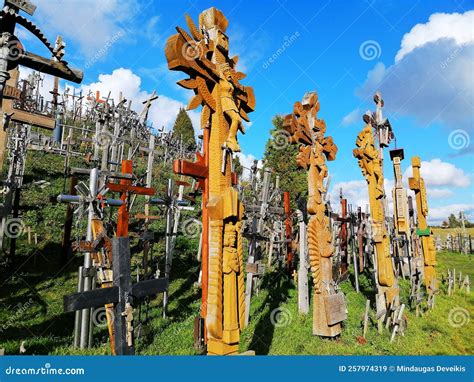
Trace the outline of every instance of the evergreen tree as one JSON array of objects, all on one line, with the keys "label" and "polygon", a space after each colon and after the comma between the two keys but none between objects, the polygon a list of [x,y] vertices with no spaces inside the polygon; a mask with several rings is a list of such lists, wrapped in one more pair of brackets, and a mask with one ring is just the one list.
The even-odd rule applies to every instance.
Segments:
[{"label": "evergreen tree", "polygon": [[174,139],[181,139],[185,149],[192,151],[196,149],[196,142],[192,122],[184,108],[180,108],[175,122],[173,127],[173,131],[172,135]]},{"label": "evergreen tree", "polygon": [[240,179],[241,175],[242,177],[243,169],[242,164],[241,164],[239,156],[236,155],[233,159],[233,165],[234,171]]},{"label": "evergreen tree", "polygon": [[267,142],[264,155],[264,167],[270,167],[273,171],[274,175],[279,175],[280,179],[280,187],[282,191],[289,191],[291,199],[292,209],[296,209],[298,199],[307,197],[307,175],[305,170],[298,167],[296,163],[296,156],[298,152],[298,145],[290,144],[287,140],[288,134],[282,129],[283,117],[278,115],[273,118],[272,122],[274,127],[271,131],[271,136]]}]

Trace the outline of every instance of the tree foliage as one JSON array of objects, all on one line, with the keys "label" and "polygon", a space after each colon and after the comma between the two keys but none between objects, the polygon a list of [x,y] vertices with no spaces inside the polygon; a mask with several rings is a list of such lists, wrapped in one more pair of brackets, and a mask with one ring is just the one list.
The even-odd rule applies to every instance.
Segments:
[{"label": "tree foliage", "polygon": [[196,149],[196,145],[195,134],[191,119],[184,108],[180,108],[175,122],[173,128],[172,134],[173,138],[182,140],[185,149],[192,151]]},{"label": "tree foliage", "polygon": [[263,163],[264,167],[270,167],[274,174],[280,176],[280,188],[284,191],[289,191],[291,199],[292,209],[296,208],[298,199],[307,197],[307,176],[306,171],[298,167],[296,161],[296,156],[298,152],[298,146],[285,141],[286,132],[282,129],[283,120],[282,116],[277,115],[273,118],[272,123],[274,127],[271,131],[271,135],[266,144]]}]

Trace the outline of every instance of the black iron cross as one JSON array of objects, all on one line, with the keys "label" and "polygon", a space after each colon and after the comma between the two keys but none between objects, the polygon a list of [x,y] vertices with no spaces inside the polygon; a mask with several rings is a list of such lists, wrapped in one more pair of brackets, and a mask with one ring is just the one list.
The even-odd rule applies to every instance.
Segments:
[{"label": "black iron cross", "polygon": [[102,306],[113,303],[114,309],[113,325],[115,337],[115,355],[134,355],[132,316],[132,308],[135,301],[150,295],[155,295],[163,292],[168,289],[169,280],[166,277],[162,278],[146,280],[132,284],[130,257],[130,240],[127,235],[126,237],[114,237],[112,240],[112,254],[113,286],[109,288],[102,288],[73,294],[64,297],[64,312],[70,312],[90,308]]}]

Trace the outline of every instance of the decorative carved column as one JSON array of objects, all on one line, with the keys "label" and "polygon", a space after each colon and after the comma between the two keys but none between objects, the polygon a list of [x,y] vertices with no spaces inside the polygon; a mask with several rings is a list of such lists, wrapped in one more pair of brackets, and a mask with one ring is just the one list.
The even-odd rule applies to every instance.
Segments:
[{"label": "decorative carved column", "polygon": [[221,355],[237,353],[240,333],[244,326],[245,301],[244,270],[241,231],[241,223],[243,207],[238,198],[238,193],[233,186],[231,164],[232,154],[241,150],[235,137],[239,129],[243,132],[242,120],[248,120],[247,113],[254,110],[255,100],[252,88],[243,86],[238,81],[246,76],[236,70],[238,57],[229,57],[229,41],[226,32],[228,21],[220,10],[212,7],[199,14],[199,29],[187,14],[186,19],[191,34],[177,26],[178,33],[168,39],[165,50],[169,69],[183,71],[191,77],[178,82],[182,87],[193,90],[195,94],[187,107],[192,110],[202,104],[201,119],[201,127],[205,130],[203,146],[204,152],[195,169],[203,168],[203,173],[186,174],[203,179],[204,200],[208,200],[203,207],[203,232],[209,232],[208,237],[203,239],[203,260],[203,297],[201,314],[205,321],[207,353]]},{"label": "decorative carved column", "polygon": [[334,160],[337,152],[337,147],[330,136],[325,136],[326,130],[325,121],[316,117],[320,107],[317,92],[307,92],[303,98],[302,102],[295,102],[293,113],[285,117],[283,125],[284,129],[290,133],[290,143],[300,144],[297,159],[298,165],[308,171],[308,195],[307,210],[309,217],[307,234],[309,259],[314,284],[313,297],[313,334],[326,337],[333,337],[341,334],[341,326],[340,322],[346,318],[345,309],[345,303],[343,294],[337,291],[337,286],[332,277],[332,258],[334,251],[331,242],[331,234],[329,228],[329,221],[323,196],[327,193],[324,181],[328,174],[326,160]]}]

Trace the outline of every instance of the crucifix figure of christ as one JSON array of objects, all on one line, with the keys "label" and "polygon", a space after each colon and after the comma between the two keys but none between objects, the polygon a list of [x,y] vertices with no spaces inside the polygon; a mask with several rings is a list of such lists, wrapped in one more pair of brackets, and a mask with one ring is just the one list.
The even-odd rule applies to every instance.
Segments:
[{"label": "crucifix figure of christ", "polygon": [[169,69],[182,71],[191,77],[177,83],[183,87],[192,90],[196,93],[187,107],[192,110],[202,104],[201,125],[203,129],[203,154],[198,153],[196,162],[176,161],[174,165],[175,172],[197,178],[203,191],[202,210],[202,294],[201,317],[204,322],[204,341],[207,345],[208,354],[224,355],[237,353],[241,330],[245,324],[245,292],[244,269],[241,229],[243,208],[235,188],[236,178],[232,171],[231,164],[232,153],[240,151],[236,138],[237,130],[242,129],[242,120],[248,121],[247,113],[254,110],[255,100],[252,88],[243,86],[238,82],[246,76],[235,69],[239,57],[229,57],[229,41],[226,32],[228,22],[223,13],[215,8],[210,8],[199,14],[199,29],[187,14],[186,19],[191,34],[177,26],[178,33],[170,37],[166,44],[165,52]]},{"label": "crucifix figure of christ", "polygon": [[420,157],[413,157],[412,161],[413,177],[409,177],[409,188],[415,192],[417,209],[418,227],[416,231],[417,236],[421,238],[421,244],[424,261],[424,279],[427,290],[430,297],[434,294],[437,288],[437,283],[435,270],[436,262],[436,250],[434,245],[433,236],[431,229],[427,224],[428,208],[425,183],[420,174],[421,162]]},{"label": "crucifix figure of christ", "polygon": [[367,123],[357,137],[356,144],[357,148],[352,151],[354,156],[357,160],[368,185],[369,201],[371,219],[372,239],[375,244],[375,260],[377,292],[376,300],[377,318],[380,319],[388,315],[389,311],[395,309],[399,304],[399,293],[398,284],[394,274],[390,251],[390,242],[387,230],[385,224],[383,176],[379,154],[379,152],[376,147],[371,124]]},{"label": "crucifix figure of christ", "polygon": [[324,181],[328,174],[326,160],[332,161],[336,158],[337,148],[331,136],[325,136],[326,130],[325,121],[316,117],[320,109],[320,104],[316,92],[307,92],[303,98],[302,102],[295,102],[293,113],[285,116],[283,128],[290,133],[289,139],[291,143],[300,145],[297,160],[298,165],[308,171],[308,193],[307,212],[309,216],[307,237],[309,260],[314,283],[313,298],[313,334],[325,337],[335,337],[341,333],[341,323],[346,317],[344,295],[337,291],[337,286],[332,277],[332,257],[334,253],[334,249],[331,244],[332,240],[327,213],[327,208],[323,197],[327,191]]}]

